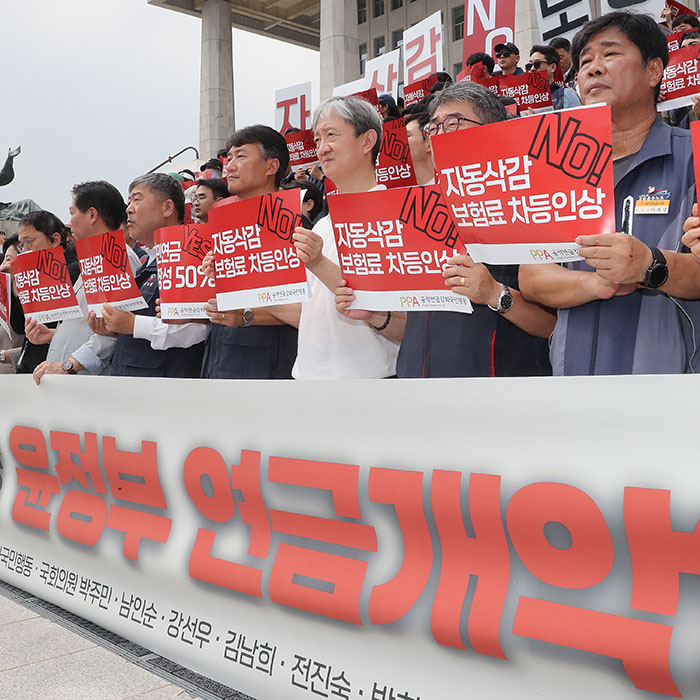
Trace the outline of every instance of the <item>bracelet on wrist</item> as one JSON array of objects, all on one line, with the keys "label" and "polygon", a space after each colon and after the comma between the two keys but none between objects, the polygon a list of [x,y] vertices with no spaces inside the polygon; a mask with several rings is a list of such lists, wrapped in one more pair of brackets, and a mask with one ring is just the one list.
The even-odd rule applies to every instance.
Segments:
[{"label": "bracelet on wrist", "polygon": [[387,314],[385,322],[380,326],[376,326],[372,324],[370,324],[375,331],[380,332],[385,330],[388,326],[390,322],[392,314],[391,311],[386,311]]}]

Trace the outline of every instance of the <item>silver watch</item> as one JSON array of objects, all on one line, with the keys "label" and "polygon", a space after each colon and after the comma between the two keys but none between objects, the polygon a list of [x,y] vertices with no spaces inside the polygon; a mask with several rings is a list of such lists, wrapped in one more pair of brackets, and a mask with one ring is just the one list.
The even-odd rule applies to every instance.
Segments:
[{"label": "silver watch", "polygon": [[507,313],[512,308],[514,301],[510,288],[506,285],[502,285],[502,289],[495,307],[488,305],[490,309],[502,315]]},{"label": "silver watch", "polygon": [[254,323],[255,315],[253,310],[249,308],[243,310],[243,317],[242,315],[243,320],[242,327],[246,328],[252,326]]}]

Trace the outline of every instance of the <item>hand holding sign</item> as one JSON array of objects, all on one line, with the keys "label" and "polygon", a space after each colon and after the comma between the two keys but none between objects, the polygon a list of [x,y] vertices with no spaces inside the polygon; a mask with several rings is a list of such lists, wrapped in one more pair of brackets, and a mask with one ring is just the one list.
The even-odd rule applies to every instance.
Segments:
[{"label": "hand holding sign", "polygon": [[30,342],[35,345],[41,345],[50,343],[55,333],[55,329],[50,329],[46,326],[38,322],[33,318],[27,318],[25,321],[25,335]]},{"label": "hand holding sign", "polygon": [[585,259],[586,263],[595,269],[598,275],[604,279],[617,284],[636,284],[644,279],[646,271],[652,263],[652,255],[648,246],[633,236],[619,233],[578,236],[575,242],[580,246],[579,254]]},{"label": "hand holding sign", "polygon": [[90,311],[88,315],[88,325],[95,334],[107,337],[117,338],[117,334],[112,332],[107,328],[104,317],[97,317],[96,311]]},{"label": "hand holding sign", "polygon": [[134,323],[135,315],[131,312],[119,310],[110,305],[105,303],[102,309],[103,316],[105,320],[105,324],[108,331],[118,334],[133,334],[134,328]]},{"label": "hand holding sign", "polygon": [[297,227],[293,235],[293,240],[299,257],[308,269],[312,270],[322,259],[322,254],[323,240],[319,235],[310,230],[301,227]]},{"label": "hand holding sign", "polygon": [[686,219],[683,226],[684,234],[682,238],[682,243],[690,249],[691,253],[695,256],[696,262],[700,263],[700,218],[698,215],[698,204],[694,203],[692,210],[692,216]]},{"label": "hand holding sign", "polygon": [[243,323],[243,309],[223,311],[219,311],[215,297],[208,301],[204,307],[206,313],[212,323],[229,327],[240,327]]},{"label": "hand holding sign", "polygon": [[498,300],[502,287],[491,275],[485,264],[475,263],[469,255],[459,255],[452,258],[447,262],[452,266],[444,270],[445,284],[455,292],[466,296],[474,303],[495,306]]},{"label": "hand holding sign", "polygon": [[336,303],[336,308],[338,312],[350,319],[367,321],[373,316],[374,312],[366,310],[356,309],[350,309],[349,307],[355,299],[354,291],[347,286],[346,280],[342,280],[335,291]]}]

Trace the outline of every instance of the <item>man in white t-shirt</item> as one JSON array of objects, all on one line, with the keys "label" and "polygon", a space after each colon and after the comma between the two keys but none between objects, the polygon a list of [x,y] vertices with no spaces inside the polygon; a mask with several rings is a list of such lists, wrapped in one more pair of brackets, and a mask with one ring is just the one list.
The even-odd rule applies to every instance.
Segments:
[{"label": "man in white t-shirt", "polygon": [[[327,216],[317,222],[312,231],[296,228],[294,239],[299,256],[310,272],[309,281],[313,297],[302,304],[299,329],[297,358],[291,375],[297,379],[379,378],[394,376],[396,372],[396,359],[406,315],[387,312],[347,311],[344,316],[336,311],[335,290],[342,282],[331,218]],[[352,97],[331,97],[316,110],[312,124],[319,159],[325,175],[333,181],[341,194],[364,192],[385,187],[376,183],[375,164],[382,140],[381,118],[368,102]]]}]

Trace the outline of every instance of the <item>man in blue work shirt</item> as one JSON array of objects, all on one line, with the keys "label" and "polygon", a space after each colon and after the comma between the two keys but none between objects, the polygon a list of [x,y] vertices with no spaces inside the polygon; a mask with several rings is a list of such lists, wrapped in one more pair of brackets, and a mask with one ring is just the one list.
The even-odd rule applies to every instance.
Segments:
[{"label": "man in blue work shirt", "polygon": [[[690,133],[668,126],[657,117],[655,105],[668,55],[666,38],[650,16],[625,12],[612,12],[587,23],[574,39],[573,58],[583,105],[604,102],[611,105],[617,233],[581,236],[577,239],[584,262],[520,267],[520,289],[526,298],[560,310],[552,340],[550,357],[555,375],[651,373],[679,373],[696,370],[700,359],[696,327],[700,330],[700,303],[696,301],[700,295],[700,268],[681,245],[682,223],[690,214],[696,193]],[[623,210],[626,225],[623,233]]]}]

